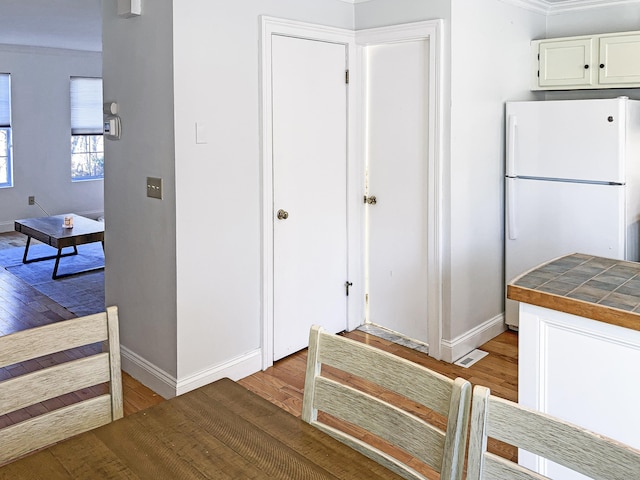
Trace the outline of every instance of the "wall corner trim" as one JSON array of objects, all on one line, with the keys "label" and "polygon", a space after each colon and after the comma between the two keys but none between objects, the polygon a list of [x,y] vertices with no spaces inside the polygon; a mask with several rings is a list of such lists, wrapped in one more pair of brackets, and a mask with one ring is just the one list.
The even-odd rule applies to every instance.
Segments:
[{"label": "wall corner trim", "polygon": [[477,326],[452,340],[442,340],[441,345],[442,360],[451,363],[456,361],[463,356],[504,332],[507,328],[504,322],[504,314],[502,313]]}]

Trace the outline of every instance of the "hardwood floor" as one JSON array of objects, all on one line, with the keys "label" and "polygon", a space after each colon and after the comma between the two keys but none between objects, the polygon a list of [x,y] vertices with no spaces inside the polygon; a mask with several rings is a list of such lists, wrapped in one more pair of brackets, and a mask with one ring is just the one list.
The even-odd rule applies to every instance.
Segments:
[{"label": "hardwood floor", "polygon": [[[481,384],[490,388],[494,394],[517,402],[517,333],[508,330],[479,348],[490,353],[471,367],[465,368],[435,360],[425,354],[360,331],[354,331],[344,334],[350,338],[380,348],[427,367],[451,378],[459,376],[467,379],[474,384]],[[74,315],[0,267],[0,336],[18,330],[75,317]],[[306,351],[301,351],[277,362],[273,367],[240,380],[240,384],[296,416],[301,415],[306,358]],[[123,372],[124,411],[127,415],[163,401],[161,397]],[[24,235],[12,232],[0,234],[0,249],[24,245]],[[513,459],[517,458],[515,449],[491,441],[488,448],[495,453]],[[0,417],[0,427],[20,420],[27,412]],[[0,381],[11,376],[10,368],[0,369]],[[77,392],[76,395],[85,395],[90,392]],[[14,366],[11,368],[29,368],[24,366]]]}]

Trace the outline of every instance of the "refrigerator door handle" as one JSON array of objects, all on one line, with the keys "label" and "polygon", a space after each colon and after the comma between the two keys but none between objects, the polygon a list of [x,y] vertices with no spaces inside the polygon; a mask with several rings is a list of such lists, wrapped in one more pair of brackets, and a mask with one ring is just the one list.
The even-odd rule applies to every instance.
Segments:
[{"label": "refrigerator door handle", "polygon": [[516,150],[515,152],[516,144],[517,118],[516,115],[509,115],[507,119],[507,127],[506,150],[506,176],[508,177],[515,176],[516,172],[515,165]]},{"label": "refrigerator door handle", "polygon": [[516,178],[507,178],[505,187],[506,189],[506,212],[507,232],[509,240],[516,240],[518,237],[516,204]]}]

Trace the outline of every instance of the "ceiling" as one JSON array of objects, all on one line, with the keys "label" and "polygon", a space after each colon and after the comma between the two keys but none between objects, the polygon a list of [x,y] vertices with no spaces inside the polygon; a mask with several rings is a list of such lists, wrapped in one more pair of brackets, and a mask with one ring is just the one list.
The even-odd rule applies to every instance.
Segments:
[{"label": "ceiling", "polygon": [[102,0],[0,0],[0,44],[40,46],[46,47],[95,51],[101,51],[102,47],[101,21],[102,9]]},{"label": "ceiling", "polygon": [[[102,0],[0,0],[0,44],[40,46],[45,47],[97,51],[102,50],[101,31],[101,8]],[[502,0],[524,7],[529,7],[537,11],[551,13],[559,11],[575,10],[597,6],[615,4],[640,3],[640,0]],[[360,3],[371,0],[341,0],[350,3]]]}]

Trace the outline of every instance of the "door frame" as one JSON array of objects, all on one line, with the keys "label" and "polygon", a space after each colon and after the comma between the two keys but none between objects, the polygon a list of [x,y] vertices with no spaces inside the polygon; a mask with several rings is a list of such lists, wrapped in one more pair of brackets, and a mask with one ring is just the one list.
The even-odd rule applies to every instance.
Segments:
[{"label": "door frame", "polygon": [[[357,161],[356,146],[356,116],[350,112],[356,112],[357,96],[352,87],[358,84],[356,57],[355,31],[265,16],[261,16],[260,74],[261,134],[261,244],[262,352],[262,369],[273,366],[274,304],[273,202],[272,84],[271,57],[273,35],[282,35],[312,40],[338,43],[346,46],[349,75],[349,90],[347,96],[347,263],[348,280],[354,284],[350,289],[350,298],[364,299],[364,277],[362,252],[363,206],[358,200],[362,200],[364,193],[360,173],[364,167]],[[363,319],[363,302],[352,301],[347,304],[347,329],[352,330],[361,324]]]},{"label": "door frame", "polygon": [[[428,129],[427,187],[428,191],[427,220],[427,272],[428,330],[429,355],[437,359],[442,359],[443,297],[443,222],[444,218],[443,181],[444,109],[443,90],[444,58],[443,39],[443,19],[432,20],[356,31],[358,66],[360,72],[365,72],[365,51],[367,47],[407,41],[429,40]],[[366,77],[362,74],[360,78],[357,115],[359,131],[359,162],[362,166],[362,175],[364,179],[366,134],[363,127],[366,103],[365,92]],[[362,221],[361,239],[366,239],[365,225]]]}]

